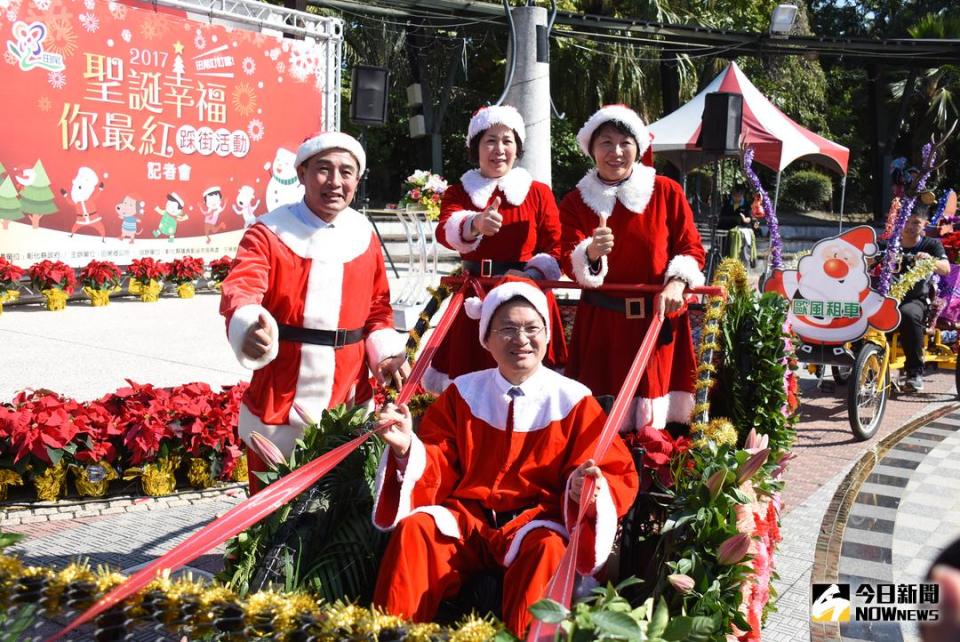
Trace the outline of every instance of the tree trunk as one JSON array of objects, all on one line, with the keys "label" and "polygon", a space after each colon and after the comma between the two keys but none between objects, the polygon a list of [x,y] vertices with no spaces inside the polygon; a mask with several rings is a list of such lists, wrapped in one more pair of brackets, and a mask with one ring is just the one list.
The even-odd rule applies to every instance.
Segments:
[{"label": "tree trunk", "polygon": [[34,229],[38,229],[41,217],[40,215],[32,214],[29,217],[31,221],[32,226]]}]

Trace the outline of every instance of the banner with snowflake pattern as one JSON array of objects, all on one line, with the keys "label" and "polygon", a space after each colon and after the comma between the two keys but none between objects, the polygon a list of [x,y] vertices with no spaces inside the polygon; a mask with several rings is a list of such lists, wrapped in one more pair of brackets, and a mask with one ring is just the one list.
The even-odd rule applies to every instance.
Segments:
[{"label": "banner with snowflake pattern", "polygon": [[79,267],[96,258],[123,264],[145,255],[167,260],[173,255],[216,257],[233,252],[242,233],[260,214],[303,196],[293,163],[297,145],[324,122],[323,90],[339,60],[339,49],[321,40],[294,40],[189,16],[181,11],[132,0],[0,0],[0,22],[4,60],[0,67],[0,94],[5,116],[0,123],[0,255],[24,267],[43,259],[58,259]]}]

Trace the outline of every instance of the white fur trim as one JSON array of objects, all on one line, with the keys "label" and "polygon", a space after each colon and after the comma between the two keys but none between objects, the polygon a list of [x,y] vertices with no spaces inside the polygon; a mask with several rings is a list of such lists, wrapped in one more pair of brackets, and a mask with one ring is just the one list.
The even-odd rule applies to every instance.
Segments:
[{"label": "white fur trim", "polygon": [[592,241],[592,238],[585,238],[575,247],[571,253],[571,261],[575,278],[577,282],[586,287],[594,288],[602,286],[606,275],[608,271],[608,264],[606,255],[600,258],[600,270],[598,274],[591,273],[590,268],[590,262],[587,256],[586,249]]},{"label": "white fur trim", "polygon": [[496,124],[502,124],[514,130],[522,143],[525,139],[525,124],[521,115],[514,107],[507,105],[495,105],[479,109],[472,117],[469,124],[465,145],[469,148],[470,144],[474,137]]},{"label": "white fur trim", "polygon": [[528,171],[520,167],[514,167],[505,176],[498,178],[486,178],[476,169],[467,171],[461,178],[461,183],[474,205],[481,210],[486,208],[494,192],[498,187],[503,193],[508,203],[517,206],[521,205],[525,200],[534,179]]},{"label": "white fur trim", "polygon": [[385,483],[397,483],[397,480],[385,480],[389,457],[394,457],[391,448],[387,447],[382,453],[375,481],[375,497],[372,515],[374,526],[378,529],[384,531],[392,530],[400,520],[412,513],[412,495],[414,487],[423,475],[426,468],[426,450],[423,443],[415,434],[411,434],[411,442],[407,457],[406,467],[399,481],[400,485],[398,504],[393,521],[389,524],[378,524],[375,518],[380,503],[381,495]]},{"label": "white fur trim", "polygon": [[428,391],[437,395],[444,391],[450,385],[451,380],[447,374],[439,371],[430,364],[425,372],[421,381],[422,386]]},{"label": "white fur trim", "polygon": [[472,241],[466,241],[462,235],[462,227],[466,227],[471,224],[466,220],[478,215],[478,212],[467,210],[461,210],[451,214],[444,224],[444,229],[447,243],[455,250],[463,254],[469,253],[477,249],[483,239],[483,235],[479,235]]},{"label": "white fur trim", "polygon": [[[596,573],[605,563],[613,549],[617,530],[618,518],[615,506],[606,477],[601,474],[600,478],[596,480],[596,507],[594,554],[590,575]],[[572,529],[572,522],[579,516],[575,513],[570,515],[570,507],[575,506],[579,509],[578,505],[570,495],[572,475],[567,478],[563,504],[563,512],[564,522],[568,530]]]},{"label": "white fur trim", "polygon": [[483,302],[479,297],[473,296],[475,297],[469,297],[464,301],[463,306],[465,313],[470,319],[477,320],[481,319]]},{"label": "white fur trim", "polygon": [[[273,315],[262,306],[255,304],[241,306],[234,311],[229,324],[227,333],[230,344],[239,362],[242,366],[251,370],[258,370],[264,367],[276,358],[279,348],[279,335],[277,323]],[[275,339],[269,347],[267,353],[258,359],[254,359],[243,353],[242,348],[246,334],[250,328],[257,324],[261,313],[266,315],[270,332]]]},{"label": "white fur trim", "polygon": [[298,167],[313,156],[330,149],[343,149],[355,157],[359,166],[359,175],[363,175],[366,165],[366,157],[364,149],[357,139],[343,132],[322,132],[305,141],[299,146],[293,167]]},{"label": "white fur trim", "polygon": [[631,132],[636,140],[638,147],[638,160],[645,153],[651,142],[651,135],[644,122],[636,112],[623,104],[614,104],[603,106],[586,121],[577,134],[577,140],[584,155],[591,157],[590,140],[594,132],[605,123],[612,121],[616,121],[626,126]]},{"label": "white fur trim", "polygon": [[371,332],[365,340],[366,350],[370,370],[375,372],[380,363],[385,359],[405,353],[406,347],[406,335],[389,328],[383,328]]},{"label": "white fur trim", "polygon": [[637,397],[632,400],[631,407],[619,429],[620,432],[628,432],[648,425],[657,429],[664,429],[669,422],[689,423],[694,404],[694,393],[679,391],[672,391],[663,396],[655,398]]},{"label": "white fur trim", "polygon": [[[591,392],[582,384],[542,366],[520,386],[525,394],[514,400],[514,432],[533,432],[547,427],[553,422],[563,420]],[[498,430],[506,430],[507,414],[510,398],[506,392],[510,385],[495,368],[465,374],[454,379],[453,384],[470,409],[471,414]]]},{"label": "white fur trim", "polygon": [[664,279],[664,285],[673,277],[679,278],[687,283],[688,287],[692,288],[704,286],[705,281],[705,277],[701,270],[697,261],[694,257],[687,255],[676,255],[670,261],[667,268]]},{"label": "white fur trim", "polygon": [[258,223],[264,225],[298,256],[327,264],[346,263],[358,257],[377,241],[374,237],[374,230],[367,217],[349,207],[338,213],[332,224],[328,224],[311,212],[303,201],[292,204],[281,206],[258,218]]},{"label": "white fur trim", "polygon": [[534,256],[526,262],[525,270],[532,268],[540,273],[539,274],[530,276],[536,280],[559,280],[561,276],[561,271],[558,261],[552,256],[545,253],[541,253]]},{"label": "white fur trim", "polygon": [[527,534],[537,528],[544,528],[558,533],[568,539],[568,531],[560,524],[552,521],[544,520],[533,520],[520,528],[513,537],[503,561],[504,566],[510,566],[516,558],[523,540]]},{"label": "white fur trim", "polygon": [[427,505],[413,510],[410,514],[419,513],[424,513],[430,515],[433,519],[438,529],[443,535],[457,539],[460,539],[461,535],[460,530],[455,517],[449,509],[440,505]]},{"label": "white fur trim", "polygon": [[618,185],[606,185],[599,179],[596,168],[590,169],[577,184],[577,188],[584,203],[600,217],[611,215],[618,199],[627,210],[635,214],[642,214],[648,205],[654,189],[656,173],[655,169],[636,162],[630,177]]},{"label": "white fur trim", "polygon": [[[549,310],[546,297],[540,289],[532,284],[519,281],[509,281],[494,288],[484,297],[479,317],[479,340],[482,345],[486,346],[485,338],[493,315],[500,305],[517,296],[521,297],[531,304],[543,319],[545,326],[545,339],[549,344],[551,334]],[[472,306],[475,311],[475,303],[469,307],[465,304],[468,315],[474,318],[470,313]]]},{"label": "white fur trim", "polygon": [[241,404],[238,420],[238,434],[245,443],[250,444],[250,434],[254,431],[269,439],[283,454],[287,459],[293,451],[297,439],[301,437],[304,431],[303,427],[293,426],[289,424],[269,425],[265,424],[243,404]]}]

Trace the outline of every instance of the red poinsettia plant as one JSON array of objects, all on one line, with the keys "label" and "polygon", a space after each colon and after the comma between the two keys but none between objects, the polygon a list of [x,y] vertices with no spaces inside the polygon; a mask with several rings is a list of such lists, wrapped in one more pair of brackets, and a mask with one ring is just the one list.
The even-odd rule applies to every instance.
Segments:
[{"label": "red poinsettia plant", "polygon": [[105,399],[77,405],[73,415],[74,424],[77,428],[75,460],[79,463],[86,464],[97,464],[104,462],[115,464],[118,459],[118,455],[123,439],[123,431],[118,417],[112,414],[104,403],[109,397]]},{"label": "red poinsettia plant", "polygon": [[[676,480],[678,462],[685,453],[690,450],[692,443],[688,437],[684,436],[673,438],[669,431],[647,426],[636,432],[631,433],[625,437],[625,441],[631,450],[639,448],[643,450],[642,464],[640,472],[640,492],[647,491],[656,483],[663,488],[669,488],[673,486]],[[693,461],[687,461],[685,465],[688,469],[693,466]]]},{"label": "red poinsettia plant", "polygon": [[173,430],[177,433],[185,451],[189,456],[207,460],[210,464],[211,476],[215,478],[227,478],[231,475],[242,452],[237,435],[237,420],[239,413],[239,400],[246,386],[234,386],[220,393],[214,393],[206,383],[191,383],[173,388],[170,392],[170,407]]},{"label": "red poinsettia plant", "polygon": [[221,479],[231,479],[238,462],[245,452],[238,434],[238,425],[241,402],[249,384],[245,382],[240,382],[236,385],[223,387],[222,391],[216,396],[214,404],[219,410],[219,414],[215,412],[212,419],[218,423],[216,429],[222,437],[220,475]]},{"label": "red poinsettia plant", "polygon": [[28,271],[32,286],[40,291],[56,288],[62,289],[68,293],[72,293],[76,286],[76,278],[73,268],[60,261],[44,260],[31,266]]},{"label": "red poinsettia plant", "polygon": [[147,285],[152,281],[160,281],[166,277],[168,272],[168,266],[165,264],[150,257],[146,257],[139,259],[133,259],[128,269],[128,274],[135,280],[143,285]]},{"label": "red poinsettia plant", "polygon": [[117,265],[109,261],[103,261],[91,260],[80,272],[78,276],[83,286],[94,290],[111,290],[119,287],[121,276],[121,271]]},{"label": "red poinsettia plant", "polygon": [[210,262],[209,266],[210,272],[210,279],[215,283],[221,283],[227,276],[236,263],[234,258],[228,256],[224,256]]},{"label": "red poinsettia plant", "polygon": [[184,257],[175,259],[168,264],[168,270],[167,279],[178,285],[194,282],[203,275],[204,266],[202,259],[194,257]]},{"label": "red poinsettia plant", "polygon": [[157,458],[171,455],[180,450],[180,442],[171,424],[170,391],[147,384],[139,384],[128,379],[129,387],[121,388],[105,399],[105,407],[116,416],[123,436],[123,444],[128,462],[132,467],[152,462]]},{"label": "red poinsettia plant", "polygon": [[9,290],[16,289],[20,280],[24,274],[24,270],[10,262],[6,259],[0,256],[0,290]]},{"label": "red poinsettia plant", "polygon": [[62,462],[69,463],[77,449],[74,440],[78,429],[72,418],[78,405],[76,401],[63,397],[49,390],[36,390],[19,392],[8,406],[0,406],[0,443],[5,444],[5,450],[11,454],[13,464],[28,463],[38,472]]}]

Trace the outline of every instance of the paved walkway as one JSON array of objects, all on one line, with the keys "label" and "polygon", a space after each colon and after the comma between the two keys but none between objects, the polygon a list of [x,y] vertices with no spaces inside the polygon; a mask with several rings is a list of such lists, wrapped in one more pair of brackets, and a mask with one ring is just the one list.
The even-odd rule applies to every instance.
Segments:
[{"label": "paved walkway", "polygon": [[[919,578],[938,548],[960,533],[960,474],[956,455],[960,454],[960,415],[947,415],[895,446],[883,442],[916,418],[952,408],[956,401],[953,372],[929,374],[925,393],[891,399],[882,428],[870,442],[855,442],[846,420],[845,386],[832,393],[817,392],[813,378],[802,380],[803,410],[795,451],[799,457],[787,470],[782,543],[775,558],[780,579],[773,584],[779,593],[778,613],[771,614],[763,638],[772,642],[811,640],[809,609],[811,581],[828,580],[824,553],[835,552],[834,573],[882,580],[882,568],[896,569],[896,578]],[[104,310],[71,304],[63,313],[49,313],[36,307],[7,309],[0,318],[0,343],[4,348],[4,368],[0,369],[0,400],[6,400],[24,386],[45,387],[82,399],[94,398],[124,385],[124,377],[168,386],[201,379],[214,385],[234,383],[249,374],[237,365],[225,341],[216,295],[202,295],[190,300],[165,299],[152,305],[130,300],[116,302]],[[162,499],[134,498],[78,505],[50,504],[31,511],[7,510],[0,517],[0,528],[26,533],[29,538],[13,549],[31,563],[60,565],[79,555],[128,570],[156,557],[244,497],[242,488],[235,486],[211,492],[182,494]],[[861,522],[838,520],[838,497],[856,496],[853,518],[892,520],[894,530],[882,540],[853,532]],[[874,480],[848,479],[848,473],[862,461],[879,464]],[[211,573],[219,568],[219,551],[213,551],[192,564],[197,573]],[[138,631],[136,640],[157,640],[156,632]],[[903,629],[902,640],[914,639],[915,632]],[[877,487],[875,482],[893,478],[901,480]],[[882,564],[867,570],[860,563]],[[950,498],[935,507],[930,502]]]}]

